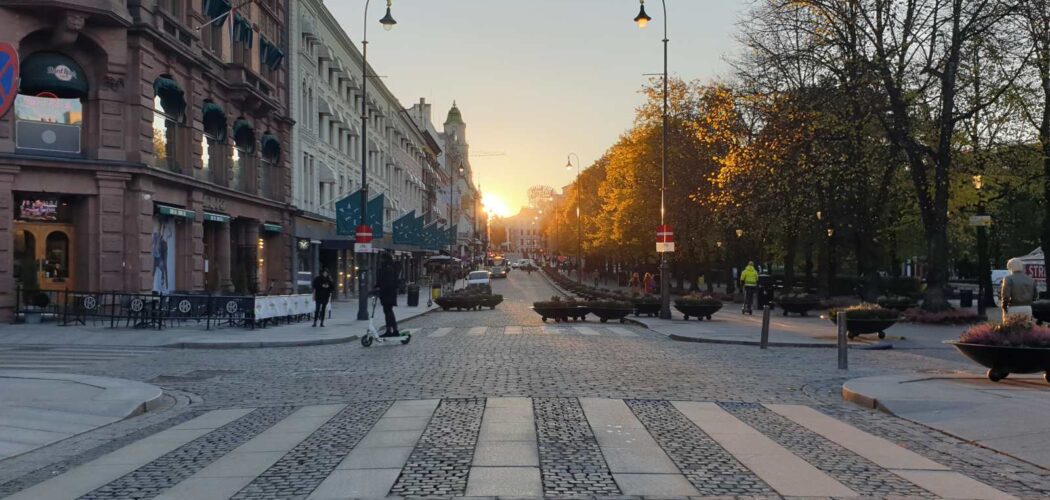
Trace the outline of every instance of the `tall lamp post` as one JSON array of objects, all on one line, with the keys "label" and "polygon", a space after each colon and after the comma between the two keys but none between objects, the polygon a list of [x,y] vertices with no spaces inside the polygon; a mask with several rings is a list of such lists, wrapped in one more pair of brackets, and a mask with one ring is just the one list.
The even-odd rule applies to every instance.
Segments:
[{"label": "tall lamp post", "polygon": [[[660,223],[662,227],[665,223],[665,201],[667,174],[666,167],[668,132],[668,45],[666,0],[661,0],[664,15],[663,22],[664,27],[663,46],[663,96],[662,129],[661,174],[660,207]],[[670,302],[670,281],[669,264],[666,257],[666,252],[660,252],[660,282],[661,304],[659,318],[664,319],[671,319]],[[645,28],[652,19],[644,10],[644,0],[640,0],[640,11],[634,20],[640,28]]]},{"label": "tall lamp post", "polygon": [[577,241],[577,283],[582,284],[583,261],[582,258],[582,230],[581,207],[581,191],[580,168],[580,161],[577,153],[569,153],[567,160],[566,168],[570,170],[573,168],[572,159],[575,155],[576,161],[576,168],[577,172],[576,181],[577,207],[576,206],[578,240]]},{"label": "tall lamp post", "polygon": [[[975,221],[977,236],[977,261],[978,283],[977,312],[981,318],[986,318],[986,307],[992,303],[992,296],[990,270],[988,254],[987,230],[984,221],[979,219]],[[973,183],[976,190],[978,199],[977,214],[979,218],[986,216],[983,195],[983,176],[978,174],[972,177]]]},{"label": "tall lamp post", "polygon": [[[368,73],[367,55],[368,39],[367,41],[368,11],[370,0],[366,0],[364,15],[362,45],[362,91],[361,114],[361,127],[362,147],[361,164],[362,194],[360,207],[361,217],[359,226],[367,225],[368,182],[367,175],[368,140],[367,133],[368,110],[367,105],[367,84],[370,77]],[[358,277],[359,285],[359,308],[357,314],[357,320],[369,320],[368,303],[369,285],[366,277],[365,253],[358,253],[356,257],[359,269]],[[379,21],[387,31],[391,30],[396,23],[391,14],[391,8],[392,0],[387,0],[387,8],[385,16]]]}]

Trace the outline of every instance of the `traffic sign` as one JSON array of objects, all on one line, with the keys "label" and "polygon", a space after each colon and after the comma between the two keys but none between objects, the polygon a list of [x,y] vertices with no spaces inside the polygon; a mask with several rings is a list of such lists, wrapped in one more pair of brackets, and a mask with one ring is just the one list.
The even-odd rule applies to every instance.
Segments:
[{"label": "traffic sign", "polygon": [[656,251],[659,253],[670,253],[675,251],[674,238],[674,234],[670,225],[664,224],[658,226],[656,236]]},{"label": "traffic sign", "polygon": [[19,63],[17,50],[12,44],[5,42],[0,42],[0,117],[3,117],[10,108],[16,97],[19,85]]},{"label": "traffic sign", "polygon": [[372,253],[372,244],[373,236],[371,227],[367,225],[360,225],[356,227],[355,244],[355,252],[360,253]]}]

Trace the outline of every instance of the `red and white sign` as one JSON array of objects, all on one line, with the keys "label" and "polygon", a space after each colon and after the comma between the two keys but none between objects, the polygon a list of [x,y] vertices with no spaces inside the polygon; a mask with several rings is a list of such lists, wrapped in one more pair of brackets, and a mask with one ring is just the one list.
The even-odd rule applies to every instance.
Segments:
[{"label": "red and white sign", "polygon": [[371,227],[367,225],[359,225],[356,229],[355,244],[354,248],[356,253],[372,253],[372,245],[373,235]]},{"label": "red and white sign", "polygon": [[656,236],[656,251],[659,253],[670,253],[675,251],[674,238],[674,234],[670,225],[658,225]]},{"label": "red and white sign", "polygon": [[0,117],[4,116],[14,102],[19,85],[19,65],[18,52],[12,44],[5,42],[0,42]]}]

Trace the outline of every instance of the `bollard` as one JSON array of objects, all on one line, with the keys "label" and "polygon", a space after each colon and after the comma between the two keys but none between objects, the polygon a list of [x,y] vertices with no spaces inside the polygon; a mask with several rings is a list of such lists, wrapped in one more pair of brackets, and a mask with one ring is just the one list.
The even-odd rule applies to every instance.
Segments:
[{"label": "bollard", "polygon": [[770,324],[770,309],[768,305],[763,305],[763,313],[761,334],[760,345],[760,349],[767,349],[768,345]]},{"label": "bollard", "polygon": [[847,328],[847,316],[846,312],[841,311],[837,313],[838,339],[837,345],[838,349],[838,368],[844,370],[848,370],[848,359]]}]

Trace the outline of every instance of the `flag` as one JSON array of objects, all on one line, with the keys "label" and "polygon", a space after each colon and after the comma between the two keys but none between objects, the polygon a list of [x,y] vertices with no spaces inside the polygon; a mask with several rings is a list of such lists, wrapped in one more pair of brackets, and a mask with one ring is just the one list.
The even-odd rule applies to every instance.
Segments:
[{"label": "flag", "polygon": [[371,226],[373,235],[376,239],[384,237],[384,222],[385,198],[385,194],[379,194],[377,197],[369,201],[367,207],[367,224]]},{"label": "flag", "polygon": [[359,190],[336,202],[336,222],[338,235],[347,235],[352,236],[356,235],[356,229],[357,225],[361,224],[361,205],[362,191]]},{"label": "flag", "polygon": [[413,210],[393,222],[393,243],[401,245],[411,245],[411,231],[416,219],[414,210]]},{"label": "flag", "polygon": [[447,231],[445,236],[444,246],[453,245],[456,243],[458,230],[458,225],[452,225]]},{"label": "flag", "polygon": [[423,235],[425,223],[425,216],[419,216],[413,223],[410,229],[410,234],[411,244],[423,248]]}]

